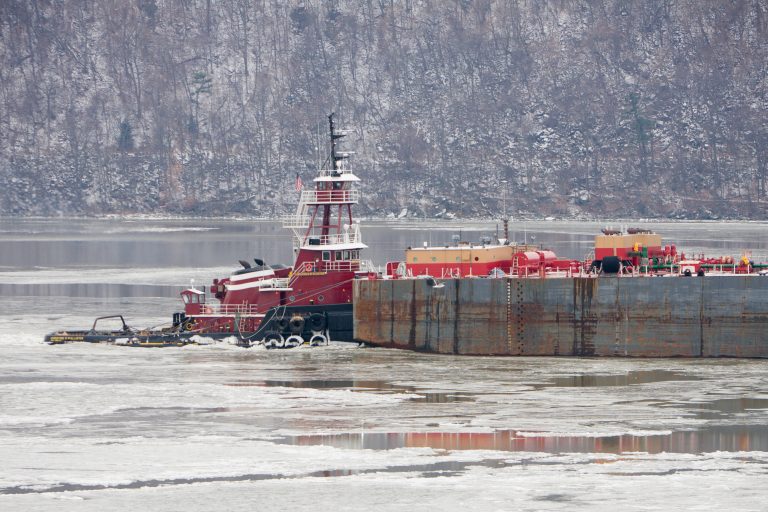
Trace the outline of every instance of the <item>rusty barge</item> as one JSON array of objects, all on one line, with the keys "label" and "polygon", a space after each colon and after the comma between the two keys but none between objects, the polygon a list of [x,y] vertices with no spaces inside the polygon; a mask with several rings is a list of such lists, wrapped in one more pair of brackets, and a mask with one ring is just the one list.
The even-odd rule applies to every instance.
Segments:
[{"label": "rusty barge", "polygon": [[558,259],[552,252],[502,243],[498,245],[407,249],[405,261],[388,264],[389,275],[382,279],[359,280],[354,283],[354,340],[372,345],[446,354],[528,356],[697,357],[768,357],[768,277],[765,265],[753,263],[747,256],[710,258],[686,256],[672,246],[662,246],[659,235],[638,230],[626,233],[608,231],[596,237],[595,252],[583,262]]}]

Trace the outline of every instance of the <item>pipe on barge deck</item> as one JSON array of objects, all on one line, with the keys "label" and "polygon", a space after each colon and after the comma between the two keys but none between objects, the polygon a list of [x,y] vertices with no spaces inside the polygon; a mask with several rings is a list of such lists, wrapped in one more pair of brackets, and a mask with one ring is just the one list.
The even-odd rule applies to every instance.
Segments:
[{"label": "pipe on barge deck", "polygon": [[500,279],[443,279],[438,287],[429,279],[358,280],[354,284],[354,336],[356,341],[373,345],[445,354],[531,356],[696,357],[768,357],[768,277],[747,276],[670,277],[586,277],[539,279],[504,278]]}]

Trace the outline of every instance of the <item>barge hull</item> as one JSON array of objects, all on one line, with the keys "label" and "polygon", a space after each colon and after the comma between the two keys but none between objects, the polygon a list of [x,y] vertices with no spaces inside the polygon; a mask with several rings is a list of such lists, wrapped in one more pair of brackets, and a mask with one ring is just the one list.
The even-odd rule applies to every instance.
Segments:
[{"label": "barge hull", "polygon": [[670,277],[585,277],[542,279],[456,279],[441,281],[439,285],[429,279],[361,280],[354,282],[354,340],[373,345],[447,354],[528,356],[701,357],[768,357],[768,277],[749,276]]}]

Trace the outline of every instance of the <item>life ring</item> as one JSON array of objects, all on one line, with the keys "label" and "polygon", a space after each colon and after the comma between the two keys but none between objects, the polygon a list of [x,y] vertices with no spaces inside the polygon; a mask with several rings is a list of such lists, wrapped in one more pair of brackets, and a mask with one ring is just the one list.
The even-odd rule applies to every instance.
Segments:
[{"label": "life ring", "polygon": [[309,346],[319,346],[328,345],[328,338],[323,334],[315,334],[310,338],[309,342]]},{"label": "life ring", "polygon": [[310,328],[314,333],[318,333],[324,331],[327,326],[327,322],[326,318],[323,314],[317,313],[313,313],[309,318],[309,322]]},{"label": "life ring", "polygon": [[291,332],[295,334],[300,333],[304,330],[305,321],[303,317],[298,315],[294,315],[290,320],[289,324]]},{"label": "life ring", "polygon": [[284,344],[283,336],[279,333],[274,331],[270,331],[265,334],[263,341],[265,348],[283,348]]},{"label": "life ring", "polygon": [[289,319],[284,317],[283,318],[276,319],[275,324],[277,328],[280,332],[284,332],[288,329],[289,325]]},{"label": "life ring", "polygon": [[192,331],[194,324],[192,320],[188,320],[182,325],[182,329],[185,331]]},{"label": "life ring", "polygon": [[293,334],[287,338],[284,343],[284,348],[294,348],[300,346],[305,342],[301,336]]}]

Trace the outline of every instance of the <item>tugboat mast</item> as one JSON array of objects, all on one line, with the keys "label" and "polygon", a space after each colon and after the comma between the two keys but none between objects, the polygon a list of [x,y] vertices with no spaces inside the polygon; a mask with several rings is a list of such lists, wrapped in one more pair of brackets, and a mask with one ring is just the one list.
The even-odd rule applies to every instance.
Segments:
[{"label": "tugboat mast", "polygon": [[[337,177],[341,174],[337,173],[341,169],[340,162],[345,159],[348,158],[349,154],[337,154],[336,149],[336,140],[345,137],[346,133],[340,133],[335,130],[335,126],[333,118],[336,113],[331,113],[328,117],[329,122],[330,142],[331,150],[330,157],[331,177]],[[321,232],[322,238],[327,238],[330,229],[331,213],[331,204],[327,204],[323,206],[322,228]],[[325,189],[331,191],[331,196],[333,196],[333,190],[342,190],[344,185],[340,182],[330,182],[325,184]],[[352,225],[351,204],[346,204],[349,221]],[[340,203],[339,208],[339,220],[341,222],[342,206]]]},{"label": "tugboat mast", "polygon": [[[353,187],[359,180],[345,164],[351,153],[339,150],[337,142],[348,134],[345,130],[337,130],[334,119],[335,113],[331,113],[328,117],[330,142],[330,153],[314,181],[315,189],[302,190],[296,214],[289,219],[286,225],[294,230],[294,244],[297,254],[296,266],[309,262],[313,263],[313,268],[359,270],[359,250],[366,248],[361,239],[359,225],[353,221],[352,205],[357,204],[360,196],[359,190]],[[341,258],[337,258],[339,250]]]}]

